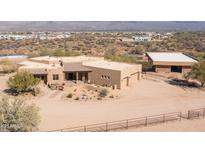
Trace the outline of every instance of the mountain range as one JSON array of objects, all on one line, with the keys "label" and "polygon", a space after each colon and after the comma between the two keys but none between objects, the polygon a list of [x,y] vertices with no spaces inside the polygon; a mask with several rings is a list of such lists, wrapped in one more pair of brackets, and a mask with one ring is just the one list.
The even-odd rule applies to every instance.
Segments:
[{"label": "mountain range", "polygon": [[0,21],[0,31],[4,32],[7,31],[69,31],[73,32],[92,31],[152,31],[163,32],[170,31],[168,32],[175,31],[205,31],[205,21]]}]

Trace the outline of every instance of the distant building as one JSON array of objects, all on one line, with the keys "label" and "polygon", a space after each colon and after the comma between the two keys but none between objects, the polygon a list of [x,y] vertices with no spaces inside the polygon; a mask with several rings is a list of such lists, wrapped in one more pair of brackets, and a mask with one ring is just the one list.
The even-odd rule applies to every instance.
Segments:
[{"label": "distant building", "polygon": [[0,39],[5,40],[12,40],[10,39],[17,40],[33,39],[47,40],[58,39],[68,38],[70,37],[70,33],[66,32],[65,33],[63,32],[48,32],[50,33],[44,32],[34,32],[30,34],[21,34],[5,33],[0,33]]},{"label": "distant building", "polygon": [[122,38],[119,38],[120,41],[125,42],[133,42],[135,40],[132,38],[120,37]]},{"label": "distant building", "polygon": [[171,53],[153,52],[147,52],[148,59],[153,65],[153,69],[154,67],[155,72],[172,72],[185,73],[190,71],[193,64],[197,63],[197,60],[194,59],[188,56],[183,54],[184,53]]},{"label": "distant building", "polygon": [[152,37],[147,35],[136,35],[138,36],[134,36],[134,41],[137,42],[147,42],[151,41]]}]

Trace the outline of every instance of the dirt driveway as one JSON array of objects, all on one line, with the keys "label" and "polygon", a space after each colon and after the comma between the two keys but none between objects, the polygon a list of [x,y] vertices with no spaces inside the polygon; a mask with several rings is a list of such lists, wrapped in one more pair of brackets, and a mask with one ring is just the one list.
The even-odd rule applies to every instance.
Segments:
[{"label": "dirt driveway", "polygon": [[195,89],[186,89],[168,84],[168,83],[162,80],[157,79],[153,78],[147,78],[146,80],[144,79],[121,91],[120,98],[107,101],[99,101],[95,102],[91,101],[81,102],[71,102],[63,100],[61,98],[62,93],[60,92],[55,95],[55,97],[43,97],[35,100],[30,100],[37,103],[41,110],[42,122],[40,126],[40,130],[49,130],[67,127],[71,127],[75,126],[112,121],[130,118],[134,118],[139,116],[143,116],[163,113],[179,111],[185,112],[189,109],[196,108],[205,107],[205,92],[201,90]]},{"label": "dirt driveway", "polygon": [[[194,89],[189,89],[171,85],[160,78],[152,77],[147,77],[139,81],[123,90],[120,91],[119,98],[111,99],[110,100],[94,101],[69,102],[69,100],[62,99],[63,91],[48,91],[46,87],[42,87],[43,94],[42,96],[36,97],[27,101],[27,103],[33,103],[37,104],[40,108],[40,112],[42,119],[39,129],[43,131],[75,126],[119,120],[138,117],[164,113],[180,111],[184,112],[188,110],[188,109],[205,107],[205,91],[193,88]],[[1,80],[0,89],[1,93],[6,87],[6,82],[9,76],[1,76],[0,79]]]}]

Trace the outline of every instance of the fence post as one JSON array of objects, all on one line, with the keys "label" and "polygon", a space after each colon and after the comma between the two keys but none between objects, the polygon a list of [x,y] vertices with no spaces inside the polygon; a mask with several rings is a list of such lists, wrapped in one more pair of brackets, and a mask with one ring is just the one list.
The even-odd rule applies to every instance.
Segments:
[{"label": "fence post", "polygon": [[108,130],[108,123],[106,123],[106,133]]},{"label": "fence post", "polygon": [[163,122],[165,122],[165,114],[163,114]]},{"label": "fence post", "polygon": [[190,119],[190,109],[188,112],[188,119]]},{"label": "fence post", "polygon": [[147,118],[146,116],[145,122],[145,126],[147,126],[148,122]]},{"label": "fence post", "polygon": [[180,114],[180,120],[181,122],[182,115],[181,111]]},{"label": "fence post", "polygon": [[84,126],[84,132],[86,132],[86,126]]},{"label": "fence post", "polygon": [[203,110],[203,119],[205,116],[205,107]]},{"label": "fence post", "polygon": [[129,126],[128,124],[128,120],[126,120],[126,126],[127,130]]}]

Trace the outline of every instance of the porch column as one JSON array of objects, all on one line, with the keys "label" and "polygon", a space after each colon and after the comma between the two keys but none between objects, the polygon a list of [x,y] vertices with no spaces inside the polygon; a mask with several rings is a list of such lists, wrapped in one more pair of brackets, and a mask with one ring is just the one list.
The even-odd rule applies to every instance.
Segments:
[{"label": "porch column", "polygon": [[138,72],[138,80],[141,80],[142,75],[141,72]]},{"label": "porch column", "polygon": [[85,73],[83,73],[82,76],[82,81],[85,82]]},{"label": "porch column", "polygon": [[78,81],[78,72],[76,72],[76,84]]}]

